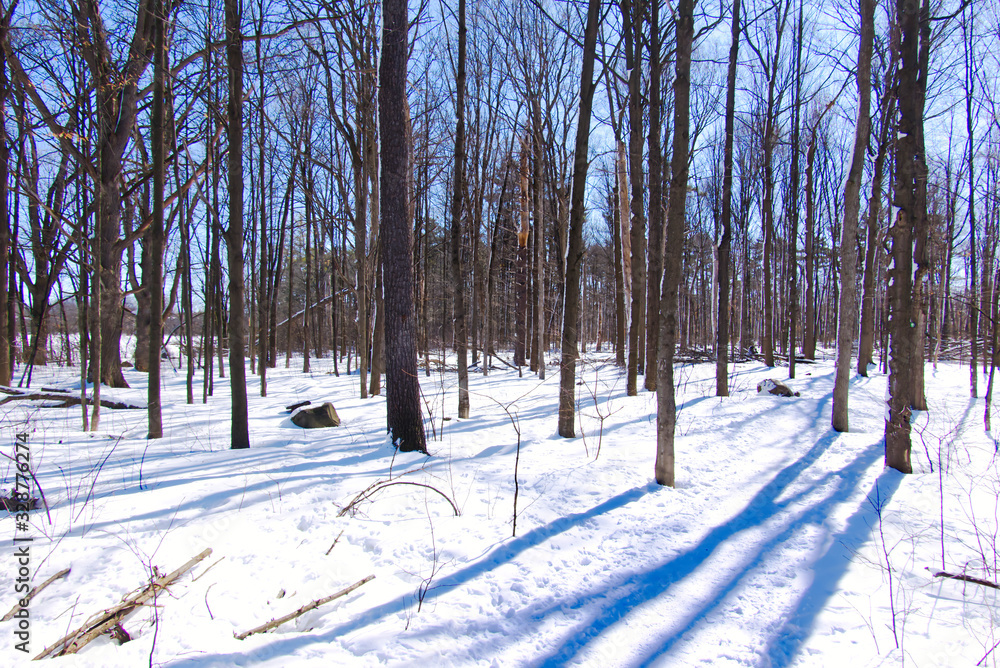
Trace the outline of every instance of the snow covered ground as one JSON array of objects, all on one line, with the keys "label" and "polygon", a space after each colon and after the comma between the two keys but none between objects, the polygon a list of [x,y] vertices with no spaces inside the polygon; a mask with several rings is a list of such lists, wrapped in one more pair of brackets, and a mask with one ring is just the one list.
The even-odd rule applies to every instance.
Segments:
[{"label": "snow covered ground", "polygon": [[[969,399],[967,368],[949,364],[926,370],[930,412],[915,414],[912,476],[882,470],[885,376],[853,379],[850,434],[831,431],[832,362],[798,366],[795,399],[756,394],[756,383],[766,378],[784,379],[788,370],[737,364],[730,398],[714,397],[714,364],[679,367],[678,488],[660,488],[651,481],[655,441],[655,395],[626,396],[624,378],[607,355],[589,355],[579,370],[580,438],[556,437],[558,373],[551,367],[546,381],[505,368],[471,376],[472,418],[455,420],[455,371],[422,376],[431,456],[395,453],[386,440],[384,399],[358,400],[358,377],[329,374],[330,360],[312,360],[312,374],[300,374],[301,362],[268,372],[268,398],[250,375],[251,450],[228,450],[229,379],[220,380],[208,404],[184,405],[184,377],[165,368],[164,439],[146,441],[146,411],[104,410],[99,434],[80,432],[80,407],[44,408],[20,400],[0,406],[0,451],[13,457],[15,432],[29,431],[32,465],[50,508],[31,512],[35,583],[68,566],[73,570],[31,601],[31,654],[14,650],[17,619],[0,624],[0,666],[19,665],[159,573],[170,572],[209,546],[214,554],[123,624],[134,640],[120,646],[105,636],[53,666],[329,666],[342,665],[499,666],[889,666],[997,665],[1000,630],[995,589],[933,575],[941,570],[997,581],[1000,477],[994,440],[983,428],[983,399]],[[292,425],[283,407],[304,400],[333,402],[344,424],[339,429],[303,430]],[[0,615],[15,603],[14,518],[0,516]],[[236,640],[238,634],[369,576],[375,580],[270,632]],[[79,388],[75,369],[36,369],[33,386]],[[131,389],[104,395],[144,405],[145,375],[127,371]],[[379,487],[339,516],[355,497],[381,480],[420,483]],[[13,486],[15,467],[0,460],[4,491]],[[513,535],[515,465],[518,469],[517,536]]]}]

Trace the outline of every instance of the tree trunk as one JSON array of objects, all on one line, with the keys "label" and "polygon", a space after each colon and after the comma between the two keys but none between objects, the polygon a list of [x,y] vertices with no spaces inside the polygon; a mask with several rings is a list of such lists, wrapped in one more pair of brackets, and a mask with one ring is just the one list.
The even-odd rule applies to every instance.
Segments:
[{"label": "tree trunk", "polygon": [[[860,376],[868,377],[868,366],[872,363],[876,324],[875,320],[876,302],[876,279],[879,274],[881,253],[879,253],[882,185],[886,158],[890,141],[890,130],[894,127],[893,114],[895,99],[891,92],[891,74],[886,74],[886,91],[880,104],[882,125],[879,134],[879,143],[875,161],[872,182],[872,191],[869,198],[866,225],[867,234],[861,310],[861,323],[859,339],[859,351],[857,370]],[[890,72],[894,72],[897,48],[893,45]],[[897,40],[894,27],[892,40],[894,44]]]},{"label": "tree trunk", "polygon": [[[928,166],[925,157],[926,150],[922,120],[917,126],[915,171],[914,176],[914,200],[916,216],[914,223],[914,260],[916,264],[913,280],[913,309],[911,333],[913,337],[913,359],[911,365],[911,407],[916,410],[927,410],[924,379],[927,321],[929,302],[929,291],[928,280],[931,270],[928,248],[930,232],[926,212]],[[918,55],[918,77],[917,84],[918,104],[918,118],[923,119],[924,113],[930,52],[931,33],[929,19],[921,21],[920,29],[921,37]],[[921,10],[922,14],[929,17],[930,13],[929,3],[925,0]],[[990,275],[985,271],[984,278]]]},{"label": "tree trunk", "polygon": [[515,333],[514,364],[519,367],[524,365],[526,361],[528,292],[528,271],[529,207],[530,197],[528,187],[527,160],[528,160],[526,143],[522,148],[520,168],[520,187],[521,216],[520,227],[517,234],[516,277]]},{"label": "tree trunk", "polygon": [[383,262],[385,269],[386,337],[394,343],[387,348],[386,383],[387,427],[393,441],[401,451],[426,451],[416,364],[416,337],[414,316],[412,238],[409,213],[412,175],[412,142],[406,93],[408,6],[405,0],[383,0],[383,44],[379,75],[381,97],[378,110],[382,160],[380,193],[382,218]]},{"label": "tree trunk", "polygon": [[228,126],[229,225],[226,235],[229,269],[229,362],[232,393],[231,449],[249,449],[248,409],[244,361],[246,329],[245,320],[243,238],[244,234],[243,213],[243,100],[243,69],[242,36],[240,23],[241,9],[239,0],[225,0],[226,40],[229,86],[228,109]]},{"label": "tree trunk", "polygon": [[674,442],[676,422],[676,405],[673,364],[678,327],[678,287],[680,283],[688,177],[690,86],[691,57],[694,33],[693,22],[695,0],[678,0],[676,20],[676,70],[674,84],[674,131],[671,161],[671,181],[669,194],[663,280],[661,298],[661,316],[660,349],[658,360],[657,423],[657,445],[654,473],[657,484],[674,487],[675,483],[675,461]]},{"label": "tree trunk", "polygon": [[774,323],[775,319],[773,267],[774,239],[774,179],[773,158],[775,139],[775,118],[779,104],[775,97],[775,90],[780,61],[781,43],[788,12],[790,7],[790,0],[786,0],[784,8],[776,7],[778,11],[775,48],[768,73],[767,98],[764,124],[763,151],[763,234],[764,238],[763,259],[763,291],[764,295],[763,314],[764,319],[762,349],[765,365],[769,367],[774,367]]},{"label": "tree trunk", "polygon": [[541,112],[537,94],[533,101],[533,158],[534,261],[535,267],[534,281],[535,287],[535,320],[534,343],[532,347],[532,363],[541,381],[545,379],[545,325],[544,254],[545,228],[542,211],[542,172],[543,148]]},{"label": "tree trunk", "polygon": [[849,387],[851,354],[856,328],[856,300],[857,230],[859,218],[861,181],[863,177],[865,155],[870,133],[871,62],[874,38],[874,22],[875,0],[860,0],[861,25],[859,53],[857,63],[857,80],[859,99],[854,146],[847,180],[844,189],[844,213],[840,254],[841,286],[837,340],[837,356],[832,415],[832,427],[839,432],[849,431]]},{"label": "tree trunk", "polygon": [[970,393],[973,398],[978,397],[977,369],[978,352],[979,324],[978,320],[979,310],[978,295],[977,238],[975,202],[975,175],[974,164],[975,152],[972,103],[974,90],[973,57],[973,30],[966,30],[966,25],[963,20],[963,41],[964,45],[966,121],[969,176],[969,200],[968,207],[970,238],[970,266],[971,272],[969,314],[969,334],[971,341],[970,376]]},{"label": "tree trunk", "polygon": [[145,281],[149,307],[148,385],[147,393],[148,439],[162,438],[163,433],[161,403],[160,351],[163,337],[163,266],[165,163],[164,115],[166,47],[164,34],[167,20],[163,0],[154,0],[155,42],[153,55],[154,77],[153,104],[151,124],[151,150],[153,166],[153,209],[152,222],[149,232],[148,266],[152,273]]},{"label": "tree trunk", "polygon": [[816,282],[815,237],[815,163],[818,123],[812,128],[807,151],[806,183],[805,192],[806,201],[805,236],[805,277],[806,281],[805,318],[803,337],[803,355],[805,359],[815,360],[817,338],[816,323],[817,319],[815,286]]},{"label": "tree trunk", "polygon": [[646,257],[645,253],[646,229],[643,194],[645,190],[643,166],[643,112],[641,96],[641,70],[643,32],[642,28],[643,0],[622,0],[623,22],[626,47],[626,66],[629,72],[628,87],[629,137],[628,153],[631,193],[631,272],[632,282],[631,311],[626,389],[629,396],[637,395],[637,375],[642,371],[645,318]]},{"label": "tree trunk", "polygon": [[612,199],[610,206],[612,210],[614,267],[615,295],[615,362],[618,367],[624,368],[626,364],[625,356],[627,327],[625,306],[626,300],[622,224],[619,190],[619,180],[616,175],[611,195]]},{"label": "tree trunk", "polygon": [[451,258],[454,307],[455,339],[458,369],[458,418],[468,419],[470,409],[467,344],[468,340],[464,287],[464,264],[462,260],[462,217],[466,209],[466,189],[465,162],[466,158],[465,133],[466,57],[466,0],[458,0],[458,52],[456,86],[456,109],[455,156],[451,219]]},{"label": "tree trunk", "polygon": [[730,323],[730,268],[733,168],[733,151],[735,124],[735,95],[740,29],[740,0],[734,0],[731,33],[731,43],[728,68],[723,167],[722,202],[722,233],[719,244],[718,255],[719,274],[718,323],[716,345],[716,396],[728,396],[728,350]]},{"label": "tree trunk", "polygon": [[595,86],[593,79],[597,37],[601,0],[589,0],[583,50],[580,90],[580,104],[574,150],[574,160],[566,271],[564,317],[562,329],[558,429],[559,436],[570,438],[575,437],[575,394],[576,386],[575,373],[578,354],[578,327],[580,303],[580,272],[584,253],[583,230],[585,219],[585,192],[589,158],[589,143],[592,107]]},{"label": "tree trunk", "polygon": [[661,132],[662,127],[661,94],[661,56],[659,10],[659,0],[653,0],[650,5],[650,75],[649,108],[649,261],[647,278],[646,339],[644,386],[647,391],[653,392],[657,390],[657,370],[660,306],[660,289],[663,259],[663,209],[662,176],[663,166]]},{"label": "tree trunk", "polygon": [[885,465],[905,473],[911,473],[910,446],[911,367],[913,338],[909,330],[912,325],[912,252],[913,228],[918,216],[914,194],[917,156],[918,126],[923,123],[919,115],[918,90],[918,75],[919,8],[915,2],[897,0],[897,16],[901,29],[901,65],[899,70],[897,94],[899,109],[896,170],[894,181],[894,203],[898,210],[890,232],[892,265],[889,272],[889,327],[890,337],[888,395],[888,410],[885,422]]},{"label": "tree trunk", "polygon": [[800,0],[795,56],[795,90],[792,111],[791,158],[790,175],[790,190],[787,207],[789,230],[787,242],[788,247],[787,262],[787,281],[788,285],[787,322],[788,329],[787,350],[790,379],[795,379],[796,361],[797,327],[799,316],[798,272],[797,253],[798,224],[799,210],[799,182],[800,178],[799,159],[800,155],[801,99],[802,72],[801,61],[803,35],[804,1]]},{"label": "tree trunk", "polygon": [[9,335],[9,316],[10,294],[8,288],[9,277],[8,271],[11,264],[10,223],[8,207],[10,146],[6,126],[7,119],[6,100],[10,91],[5,53],[12,10],[0,14],[0,385],[10,385],[12,377],[11,342]]}]

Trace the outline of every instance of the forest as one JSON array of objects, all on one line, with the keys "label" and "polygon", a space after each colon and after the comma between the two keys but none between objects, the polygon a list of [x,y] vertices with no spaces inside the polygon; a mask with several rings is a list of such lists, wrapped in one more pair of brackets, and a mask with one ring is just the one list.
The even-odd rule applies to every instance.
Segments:
[{"label": "forest", "polygon": [[[412,319],[405,319],[426,375],[435,351],[455,350],[464,386],[469,367],[486,374],[495,359],[544,377],[548,362],[558,362],[565,395],[574,386],[573,359],[581,350],[613,348],[631,393],[658,388],[659,355],[716,360],[718,396],[727,395],[727,363],[758,353],[768,367],[815,359],[818,346],[838,350],[837,429],[848,430],[846,381],[852,350],[862,377],[877,354],[890,373],[893,398],[887,461],[904,471],[908,465],[908,410],[924,407],[922,366],[909,360],[963,357],[991,369],[995,351],[998,139],[995,12],[971,3],[807,7],[803,1],[662,6],[637,0],[618,3],[427,3],[407,9],[406,91],[405,231],[383,231],[385,141],[381,129],[382,6],[368,3],[149,3],[15,2],[3,10],[3,178],[0,290],[0,384],[30,382],[32,368],[54,358],[111,387],[124,387],[123,362],[150,373],[150,436],[158,434],[156,363],[165,342],[177,342],[187,370],[188,402],[208,400],[229,356],[234,383],[241,383],[245,357],[266,395],[266,371],[298,352],[307,373],[311,358],[332,357],[335,373],[358,373],[361,397],[379,394],[401,340],[390,315],[400,255],[408,257]],[[560,409],[560,434],[573,437],[572,398]],[[135,351],[122,355],[122,335],[135,336]]]},{"label": "forest", "polygon": [[[114,466],[138,466],[138,491],[150,489],[142,469],[154,440],[168,448],[226,422],[225,450],[271,449],[283,434],[260,422],[263,409],[337,391],[338,411],[363,415],[365,440],[388,432],[388,475],[347,507],[392,484],[395,458],[440,453],[449,432],[515,440],[512,538],[518,535],[521,448],[535,432],[581,445],[595,463],[611,425],[645,421],[638,460],[653,464],[654,484],[682,492],[706,454],[677,456],[704,399],[746,401],[752,384],[767,379],[827,388],[809,435],[877,433],[878,462],[901,473],[934,474],[941,506],[940,572],[947,576],[944,467],[974,411],[979,439],[996,445],[991,419],[994,374],[1000,355],[1000,14],[992,3],[970,0],[420,0],[103,0],[0,0],[0,394],[6,433],[51,422],[50,430],[135,442],[136,451]],[[69,493],[73,473],[36,470],[35,487],[61,480],[75,517],[91,504],[105,458],[85,499]],[[541,664],[590,659],[581,640],[555,648]],[[792,663],[802,644],[766,650],[774,665]],[[430,577],[418,578],[418,612],[438,571],[438,543]],[[904,484],[859,470],[851,485]],[[455,496],[423,477],[417,485],[459,508]],[[892,638],[901,653],[897,601],[890,596]],[[883,533],[881,546],[893,593],[891,553]],[[553,394],[521,420],[543,386]],[[880,529],[885,506],[858,491],[876,511]],[[744,439],[736,416],[726,439]],[[121,427],[130,407],[145,417]],[[934,407],[967,396],[969,407]],[[779,427],[797,419],[775,408]],[[995,563],[978,575],[995,582]],[[988,535],[972,516],[973,535]]]}]

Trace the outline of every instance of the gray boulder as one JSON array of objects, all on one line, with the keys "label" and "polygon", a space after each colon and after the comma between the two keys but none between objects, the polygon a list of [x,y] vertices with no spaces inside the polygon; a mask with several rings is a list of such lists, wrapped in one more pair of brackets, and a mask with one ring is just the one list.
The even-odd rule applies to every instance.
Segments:
[{"label": "gray boulder", "polygon": [[767,379],[757,384],[757,393],[767,392],[773,395],[785,397],[800,396],[800,392],[794,392],[785,384],[779,381],[772,379]]},{"label": "gray boulder", "polygon": [[296,410],[291,417],[291,421],[296,425],[303,428],[327,428],[340,426],[341,421],[332,403],[326,402],[321,405],[313,407],[303,407]]}]

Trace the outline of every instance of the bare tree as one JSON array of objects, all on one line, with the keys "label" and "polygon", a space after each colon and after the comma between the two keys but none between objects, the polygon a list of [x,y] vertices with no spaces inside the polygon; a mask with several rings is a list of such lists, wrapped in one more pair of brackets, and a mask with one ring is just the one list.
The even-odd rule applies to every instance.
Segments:
[{"label": "bare tree", "polygon": [[870,107],[871,89],[871,66],[874,37],[874,20],[875,0],[860,0],[860,41],[857,65],[858,107],[854,145],[848,177],[844,187],[844,214],[840,252],[841,270],[841,287],[837,336],[837,356],[832,415],[832,426],[836,431],[845,432],[849,430],[849,415],[848,411],[850,366],[852,347],[856,332],[857,306],[856,282],[857,266],[857,232],[859,219],[861,182],[863,174],[865,154],[869,139],[871,123]]},{"label": "bare tree", "polygon": [[378,110],[382,164],[380,184],[386,317],[386,388],[387,426],[394,442],[401,451],[426,451],[417,372],[411,216],[412,142],[406,93],[408,33],[407,4],[405,0],[383,0],[382,56],[379,68],[380,101]]},{"label": "bare tree", "polygon": [[897,96],[899,111],[896,165],[894,179],[894,202],[897,212],[890,231],[892,264],[890,269],[889,306],[890,349],[889,353],[888,410],[885,422],[885,464],[904,473],[911,473],[910,450],[910,405],[912,352],[913,340],[910,333],[912,293],[912,253],[913,229],[919,214],[916,210],[915,191],[916,163],[921,157],[917,155],[918,127],[923,121],[919,114],[918,56],[920,35],[920,9],[915,1],[897,0],[896,6],[901,35]]},{"label": "bare tree", "polygon": [[154,38],[153,60],[154,78],[151,135],[153,170],[153,203],[152,222],[149,233],[149,265],[151,276],[144,278],[148,292],[150,318],[149,324],[148,377],[147,397],[148,429],[147,439],[161,438],[163,434],[161,402],[160,352],[163,335],[163,273],[165,154],[164,126],[165,122],[165,79],[166,49],[165,36],[167,19],[163,0],[156,0],[153,6]]},{"label": "bare tree", "polygon": [[451,258],[454,304],[455,340],[458,369],[458,415],[460,419],[468,418],[470,409],[467,345],[468,341],[464,286],[465,273],[462,258],[462,220],[466,207],[465,140],[466,54],[467,31],[466,26],[466,0],[458,0],[458,50],[456,84],[456,121],[451,222]]},{"label": "bare tree", "polygon": [[646,258],[645,250],[646,236],[646,226],[643,194],[645,190],[643,163],[643,143],[642,64],[643,22],[644,0],[622,0],[623,30],[625,34],[626,66],[629,73],[628,82],[628,104],[629,126],[628,159],[631,193],[631,224],[630,228],[632,293],[627,376],[627,395],[632,396],[637,395],[637,376],[643,366],[645,336]]},{"label": "bare tree", "polygon": [[740,28],[740,0],[734,0],[732,11],[731,43],[728,68],[723,167],[722,200],[722,233],[718,247],[719,285],[718,314],[716,349],[716,396],[728,396],[728,352],[730,333],[730,266],[733,170],[733,152],[735,121],[735,96]]},{"label": "bare tree", "polygon": [[575,436],[575,420],[576,362],[578,355],[578,329],[580,298],[580,272],[584,254],[583,229],[585,218],[585,191],[589,160],[589,141],[594,89],[594,63],[601,2],[597,0],[589,0],[584,38],[580,88],[580,101],[574,152],[573,178],[568,239],[564,316],[562,332],[562,353],[561,357],[558,432],[560,436],[570,438]]},{"label": "bare tree", "polygon": [[225,233],[227,246],[229,270],[229,364],[232,395],[231,434],[231,449],[249,449],[248,407],[246,387],[245,350],[246,329],[243,242],[244,238],[243,163],[243,64],[241,20],[242,12],[242,0],[225,0],[226,47],[229,89],[228,102],[228,131],[229,225]]},{"label": "bare tree", "polygon": [[656,391],[660,308],[660,285],[662,277],[663,247],[663,207],[662,176],[663,164],[661,134],[662,125],[661,108],[661,79],[662,71],[659,14],[659,0],[650,0],[650,72],[649,105],[649,254],[646,293],[646,341],[644,386],[647,391]]},{"label": "bare tree", "polygon": [[675,483],[675,464],[674,441],[676,422],[676,406],[673,365],[678,329],[678,289],[681,279],[681,268],[689,168],[689,142],[691,57],[694,37],[694,11],[696,0],[679,0],[676,17],[676,60],[674,85],[674,130],[671,161],[671,180],[667,214],[666,242],[664,257],[664,275],[661,294],[661,324],[657,392],[657,445],[654,473],[657,484],[673,487]]}]

